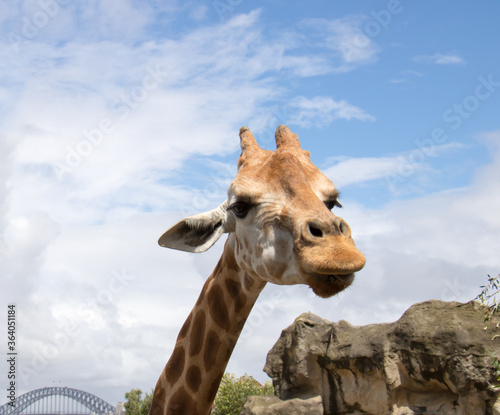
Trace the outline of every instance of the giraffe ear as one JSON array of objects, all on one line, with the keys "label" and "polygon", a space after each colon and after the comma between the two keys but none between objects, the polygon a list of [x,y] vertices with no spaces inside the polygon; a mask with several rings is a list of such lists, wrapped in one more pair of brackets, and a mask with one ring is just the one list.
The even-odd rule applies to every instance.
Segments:
[{"label": "giraffe ear", "polygon": [[207,251],[220,238],[223,233],[227,232],[227,226],[226,222],[227,212],[227,201],[215,209],[207,212],[188,217],[178,222],[169,229],[160,237],[158,242],[160,246],[184,251],[197,253]]}]

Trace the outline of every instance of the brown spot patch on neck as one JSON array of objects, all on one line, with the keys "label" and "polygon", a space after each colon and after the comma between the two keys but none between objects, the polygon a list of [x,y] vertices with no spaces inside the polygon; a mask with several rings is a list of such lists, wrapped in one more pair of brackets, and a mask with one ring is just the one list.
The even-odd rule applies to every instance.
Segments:
[{"label": "brown spot patch on neck", "polygon": [[180,415],[197,414],[197,404],[190,394],[186,391],[184,387],[180,387],[172,396],[169,402],[169,406],[167,410],[167,415]]},{"label": "brown spot patch on neck", "polygon": [[195,317],[193,321],[189,345],[189,355],[192,357],[198,354],[202,349],[205,331],[206,321],[206,316],[204,310],[198,310]]},{"label": "brown spot patch on neck", "polygon": [[239,313],[243,308],[247,302],[247,297],[243,291],[242,285],[239,281],[231,279],[226,279],[225,283],[228,294],[233,302],[234,308],[235,313]]},{"label": "brown spot patch on neck", "polygon": [[221,328],[226,331],[229,330],[230,324],[229,316],[227,307],[225,303],[224,298],[223,292],[220,286],[212,283],[207,294],[207,299],[210,315],[215,323]]},{"label": "brown spot patch on neck", "polygon": [[[222,265],[226,271],[235,271],[237,272],[241,270],[236,260],[233,252],[232,249],[228,249],[226,248],[224,252],[223,256],[220,261],[224,261]],[[220,271],[220,268],[217,270]]]},{"label": "brown spot patch on neck", "polygon": [[222,343],[220,339],[218,334],[214,331],[210,330],[207,335],[205,342],[204,359],[204,363],[206,372],[208,372],[212,369],[216,362],[216,358]]},{"label": "brown spot patch on neck", "polygon": [[192,365],[187,371],[186,376],[186,382],[188,386],[194,393],[198,392],[200,385],[201,385],[202,377],[200,369],[196,365]]},{"label": "brown spot patch on neck", "polygon": [[165,372],[167,380],[172,387],[178,381],[184,369],[185,361],[185,351],[183,346],[177,346],[174,350],[170,359],[169,360],[165,369]]}]

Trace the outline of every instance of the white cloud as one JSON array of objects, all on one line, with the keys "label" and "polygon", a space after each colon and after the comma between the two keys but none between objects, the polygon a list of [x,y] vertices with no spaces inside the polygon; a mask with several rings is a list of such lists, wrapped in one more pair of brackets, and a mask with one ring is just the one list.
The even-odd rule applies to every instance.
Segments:
[{"label": "white cloud", "polygon": [[192,19],[196,21],[200,21],[205,19],[207,17],[208,11],[208,7],[203,5],[200,5],[196,7],[192,9],[192,10],[189,14]]},{"label": "white cloud", "polygon": [[435,173],[435,171],[431,166],[432,159],[440,155],[447,154],[465,147],[463,144],[452,142],[447,144],[437,145],[426,148],[420,147],[391,156],[387,157],[370,157],[352,158],[338,157],[333,159],[335,164],[324,169],[324,173],[340,188],[351,185],[371,182],[376,180],[385,179],[387,185],[391,191],[396,192],[406,185],[411,181],[418,181],[423,179],[425,175]]},{"label": "white cloud", "polygon": [[460,55],[451,53],[447,54],[437,53],[433,55],[420,55],[413,58],[413,61],[431,64],[444,65],[464,65],[466,62]]},{"label": "white cloud", "polygon": [[360,108],[352,105],[348,103],[344,100],[336,101],[329,97],[321,96],[317,96],[313,98],[308,98],[300,96],[293,99],[287,107],[287,112],[290,116],[288,123],[298,125],[304,127],[323,127],[338,119],[343,119],[347,120],[356,119],[362,121],[374,121],[375,118]]},{"label": "white cloud", "polygon": [[324,169],[323,172],[340,188],[348,185],[367,182],[384,178],[398,171],[401,164],[401,157],[384,157],[382,158],[360,158],[343,160],[331,167]]},{"label": "white cloud", "polygon": [[[273,78],[258,80],[264,73],[277,67],[258,30],[250,30],[259,13],[239,16],[224,25],[193,31],[180,40],[134,47],[111,42],[80,44],[69,43],[60,48],[43,47],[43,52],[27,46],[22,56],[24,63],[12,76],[28,85],[23,92],[14,98],[14,111],[10,119],[10,136],[19,137],[16,158],[20,169],[38,170],[38,176],[21,171],[16,186],[16,207],[23,211],[29,204],[26,199],[34,196],[27,186],[33,186],[35,193],[53,194],[56,199],[58,193],[72,189],[59,205],[49,209],[56,214],[74,215],[75,205],[83,202],[95,212],[82,212],[81,221],[96,220],[106,204],[125,203],[134,194],[134,201],[128,207],[164,209],[170,198],[162,196],[181,190],[157,185],[158,181],[166,177],[193,153],[206,154],[235,151],[238,144],[234,134],[244,120],[248,120],[258,105],[275,96]],[[49,68],[35,71],[37,61],[43,54]],[[40,196],[40,209],[46,203],[53,203]],[[47,95],[51,97],[50,105],[45,105]],[[92,203],[97,197],[101,208]],[[61,181],[56,180],[55,173],[60,173]],[[190,58],[186,56],[185,50],[191,50]],[[111,53],[116,59],[106,59]]]},{"label": "white cloud", "polygon": [[394,84],[403,84],[407,85],[410,84],[414,84],[414,80],[415,78],[424,76],[424,74],[420,72],[416,71],[408,70],[404,70],[406,71],[401,71],[398,75],[398,77],[389,79],[389,83]]},{"label": "white cloud", "polygon": [[361,25],[368,18],[360,16],[345,16],[347,17],[329,20],[325,19],[307,19],[301,24],[308,29],[309,47],[315,47],[319,46],[330,49],[333,52],[335,57],[332,70],[336,72],[343,72],[351,70],[361,65],[371,63],[376,59],[379,49],[375,42],[360,29]]}]

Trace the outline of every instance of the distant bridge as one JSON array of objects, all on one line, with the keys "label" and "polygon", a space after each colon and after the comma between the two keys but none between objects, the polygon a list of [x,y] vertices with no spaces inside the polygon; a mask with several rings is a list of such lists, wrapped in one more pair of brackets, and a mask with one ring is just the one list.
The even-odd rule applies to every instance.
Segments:
[{"label": "distant bridge", "polygon": [[76,389],[64,387],[45,387],[45,388],[33,390],[17,397],[15,407],[5,404],[0,407],[0,415],[66,415],[83,415],[87,414],[106,415],[115,414],[116,408],[95,395]]}]

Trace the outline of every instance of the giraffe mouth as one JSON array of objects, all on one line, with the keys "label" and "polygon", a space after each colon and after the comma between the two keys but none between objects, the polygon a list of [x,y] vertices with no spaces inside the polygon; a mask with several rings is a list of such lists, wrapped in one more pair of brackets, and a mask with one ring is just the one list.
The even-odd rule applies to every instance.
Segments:
[{"label": "giraffe mouth", "polygon": [[315,294],[321,297],[326,298],[330,297],[342,291],[351,285],[354,280],[355,275],[354,273],[344,274],[327,274],[311,273],[308,281],[310,286]]}]

